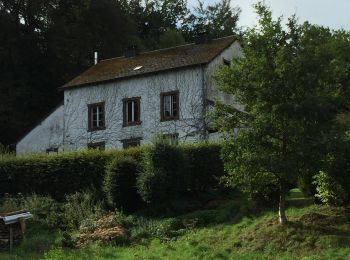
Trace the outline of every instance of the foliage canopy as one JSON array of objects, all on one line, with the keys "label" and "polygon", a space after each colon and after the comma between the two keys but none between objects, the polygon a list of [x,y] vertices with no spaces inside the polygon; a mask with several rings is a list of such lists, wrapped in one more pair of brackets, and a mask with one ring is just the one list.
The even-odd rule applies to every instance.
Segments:
[{"label": "foliage canopy", "polygon": [[227,135],[223,155],[229,175],[226,180],[230,184],[240,186],[251,193],[260,192],[272,183],[276,184],[280,191],[280,203],[282,218],[284,218],[284,198],[289,186],[295,182],[298,176],[308,173],[317,173],[328,142],[342,134],[335,131],[335,120],[338,112],[345,109],[349,99],[350,71],[350,34],[344,31],[335,31],[307,23],[299,24],[293,15],[283,27],[281,17],[273,21],[270,9],[261,3],[255,6],[259,19],[258,27],[247,30],[242,46],[244,57],[234,60],[233,66],[222,68],[216,77],[222,91],[235,96],[235,102],[241,106],[217,102],[215,116],[217,125]]}]

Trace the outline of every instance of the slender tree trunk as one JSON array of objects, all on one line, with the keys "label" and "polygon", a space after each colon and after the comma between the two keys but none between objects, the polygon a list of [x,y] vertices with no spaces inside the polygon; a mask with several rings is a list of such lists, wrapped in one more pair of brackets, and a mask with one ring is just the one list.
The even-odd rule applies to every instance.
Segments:
[{"label": "slender tree trunk", "polygon": [[287,220],[285,212],[285,190],[283,185],[281,182],[280,187],[279,205],[279,223],[283,225],[287,223]]}]

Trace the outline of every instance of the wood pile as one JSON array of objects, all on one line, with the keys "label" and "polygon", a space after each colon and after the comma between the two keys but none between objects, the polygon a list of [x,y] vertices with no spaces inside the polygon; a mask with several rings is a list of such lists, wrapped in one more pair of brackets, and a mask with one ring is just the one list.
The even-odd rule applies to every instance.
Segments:
[{"label": "wood pile", "polygon": [[10,228],[12,228],[13,236],[13,243],[14,245],[19,244],[19,243],[22,239],[22,233],[20,223],[15,223],[11,225],[6,225],[2,222],[4,221],[0,221],[0,250],[3,249],[9,249],[10,247]]}]

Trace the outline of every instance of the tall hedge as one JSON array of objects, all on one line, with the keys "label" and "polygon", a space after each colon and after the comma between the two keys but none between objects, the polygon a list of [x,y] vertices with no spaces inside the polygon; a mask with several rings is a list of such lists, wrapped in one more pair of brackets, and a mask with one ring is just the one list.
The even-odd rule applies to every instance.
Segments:
[{"label": "tall hedge", "polygon": [[195,191],[201,191],[216,187],[219,185],[219,178],[224,175],[224,166],[220,154],[221,146],[218,144],[198,143],[200,144],[185,145],[181,147],[187,162],[185,175],[188,183],[187,189]]},{"label": "tall hedge", "polygon": [[56,155],[41,155],[22,157],[5,158],[0,160],[0,198],[4,193],[14,194],[21,193],[26,194],[37,193],[35,194],[49,195],[58,200],[63,199],[66,194],[68,194],[89,189],[96,191],[98,195],[102,195],[101,188],[106,163],[117,154],[131,155],[138,160],[141,156],[141,149],[132,149],[125,151],[104,152],[96,151],[85,151],[79,152],[63,153]]},{"label": "tall hedge", "polygon": [[160,140],[153,145],[146,148],[143,157],[143,168],[137,179],[137,183],[138,191],[144,201],[156,204],[166,202],[177,197],[186,190],[186,185],[184,176],[185,170],[185,162],[183,153],[178,146],[174,145],[162,140]]},{"label": "tall hedge", "polygon": [[103,184],[103,190],[105,194],[107,202],[110,206],[119,208],[127,212],[134,210],[140,205],[141,199],[136,189],[136,179],[138,171],[139,166],[137,161],[133,158],[128,156],[122,157],[118,156],[113,159],[107,164]]},{"label": "tall hedge", "polygon": [[[136,162],[141,163],[147,153],[149,147],[134,148],[123,151],[87,151],[64,153],[56,155],[43,155],[20,157],[5,157],[0,160],[0,197],[7,193],[14,194],[21,193],[25,195],[34,193],[42,195],[49,195],[56,199],[61,200],[65,195],[89,189],[95,191],[98,196],[104,196],[103,187],[103,182],[106,167],[112,159],[119,158],[132,157]],[[203,191],[217,186],[219,177],[224,174],[223,164],[220,158],[220,146],[213,144],[192,144],[173,147],[164,146],[150,154],[153,163],[140,172],[157,172],[157,177],[148,179],[149,183],[143,183],[149,192],[153,194],[152,200],[163,199],[160,195],[154,196],[153,191],[163,189],[163,196],[171,196],[189,192]],[[138,175],[133,171],[131,175]],[[140,173],[139,178],[143,178]]]},{"label": "tall hedge", "polygon": [[220,157],[220,146],[216,144],[197,144],[177,146],[161,141],[147,148],[144,153],[143,160],[143,170],[138,177],[137,181],[138,191],[144,201],[155,204],[162,203],[172,200],[177,197],[191,193],[199,192],[214,188],[219,186],[219,178],[224,175],[224,169],[222,161]]}]

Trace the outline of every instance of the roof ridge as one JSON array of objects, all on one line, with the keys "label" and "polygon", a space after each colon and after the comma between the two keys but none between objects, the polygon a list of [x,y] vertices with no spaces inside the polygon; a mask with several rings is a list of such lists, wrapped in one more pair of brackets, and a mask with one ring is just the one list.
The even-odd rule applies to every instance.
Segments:
[{"label": "roof ridge", "polygon": [[[195,45],[197,44],[193,42],[190,43],[184,44],[171,47],[170,47],[159,49],[148,51],[140,52],[140,56],[142,54],[146,54],[150,53],[159,52],[161,51],[174,49],[186,46]],[[233,38],[236,36],[234,35],[228,35],[230,36],[226,36],[218,38],[212,39],[212,41],[215,41],[229,38]],[[100,62],[108,61],[116,59],[125,58],[127,57],[123,56],[119,56],[117,57],[116,57],[100,60]],[[130,57],[128,58],[132,58],[134,57]]]}]

